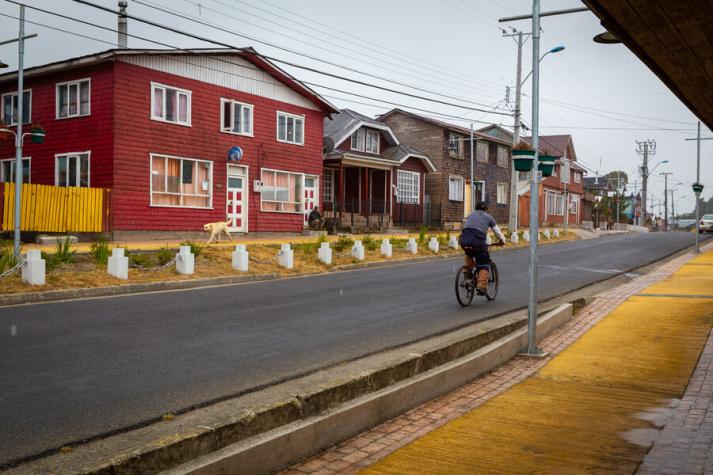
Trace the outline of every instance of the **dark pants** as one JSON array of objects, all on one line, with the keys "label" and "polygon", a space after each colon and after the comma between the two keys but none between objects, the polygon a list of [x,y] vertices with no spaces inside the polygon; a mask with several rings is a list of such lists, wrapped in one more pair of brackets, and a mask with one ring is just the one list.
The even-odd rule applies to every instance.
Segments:
[{"label": "dark pants", "polygon": [[476,269],[489,268],[491,262],[486,241],[486,236],[480,231],[473,229],[464,229],[460,237],[459,243],[465,254],[474,259],[476,263]]}]

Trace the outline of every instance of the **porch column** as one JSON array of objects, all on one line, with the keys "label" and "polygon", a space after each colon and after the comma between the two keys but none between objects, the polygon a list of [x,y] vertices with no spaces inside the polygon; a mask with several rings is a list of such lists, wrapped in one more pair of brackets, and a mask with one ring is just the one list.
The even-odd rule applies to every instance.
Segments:
[{"label": "porch column", "polygon": [[341,204],[339,210],[339,218],[340,224],[344,215],[342,215],[344,208],[345,203],[344,182],[344,170],[343,163],[340,159],[339,174],[339,192]]}]

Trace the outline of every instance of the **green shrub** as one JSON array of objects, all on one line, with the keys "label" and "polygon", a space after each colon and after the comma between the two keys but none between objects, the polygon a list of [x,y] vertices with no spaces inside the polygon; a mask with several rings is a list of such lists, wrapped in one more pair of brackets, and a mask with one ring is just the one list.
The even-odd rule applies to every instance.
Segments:
[{"label": "green shrub", "polygon": [[109,256],[110,256],[110,251],[108,243],[104,237],[100,237],[96,242],[91,244],[90,249],[90,255],[92,259],[93,259],[97,266],[103,266],[107,265]]},{"label": "green shrub", "polygon": [[55,251],[53,257],[58,264],[65,263],[69,263],[73,262],[74,256],[76,250],[71,248],[71,241],[69,236],[62,238],[57,238],[56,242]]},{"label": "green shrub", "polygon": [[140,253],[137,252],[133,253],[128,253],[128,257],[130,265],[137,267],[141,267],[146,268],[154,266],[154,262],[150,255],[145,253]]},{"label": "green shrub", "polygon": [[14,257],[14,247],[12,241],[0,241],[0,273],[4,272],[9,269],[13,267],[19,263],[19,258]]},{"label": "green shrub", "polygon": [[364,247],[367,251],[375,251],[379,249],[380,245],[380,243],[370,235],[365,235],[362,240],[362,243]]},{"label": "green shrub", "polygon": [[51,255],[44,251],[41,251],[41,256],[45,261],[46,269],[47,273],[53,270],[62,263],[59,260],[56,256],[56,254]]},{"label": "green shrub", "polygon": [[327,242],[328,242],[328,239],[326,234],[320,234],[317,239],[318,248],[322,243]]},{"label": "green shrub", "polygon": [[334,244],[334,249],[338,252],[342,252],[352,248],[355,242],[350,237],[342,235],[338,239]]},{"label": "green shrub", "polygon": [[159,265],[164,266],[174,258],[176,253],[174,250],[167,246],[163,246],[165,247],[160,248],[157,255]]},{"label": "green shrub", "polygon": [[438,235],[439,246],[443,248],[447,247],[450,240],[450,239],[449,235],[444,235],[440,234],[442,235]]},{"label": "green shrub", "polygon": [[420,243],[424,243],[426,239],[426,234],[428,231],[428,227],[424,226],[422,226],[419,230],[418,242]]},{"label": "green shrub", "polygon": [[204,247],[204,245],[191,241],[184,241],[179,244],[182,246],[189,246],[191,249],[192,255],[193,253],[195,257],[198,257],[202,251]]}]

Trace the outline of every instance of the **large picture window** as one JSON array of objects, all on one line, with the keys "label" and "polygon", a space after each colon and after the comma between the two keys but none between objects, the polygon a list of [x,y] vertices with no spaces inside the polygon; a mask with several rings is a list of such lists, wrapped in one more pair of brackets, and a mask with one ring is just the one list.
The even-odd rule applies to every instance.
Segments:
[{"label": "large picture window", "polygon": [[212,204],[212,162],[208,161],[151,154],[151,206],[157,206],[199,208],[210,208]]},{"label": "large picture window", "polygon": [[277,141],[300,145],[304,145],[304,117],[285,113],[283,112],[277,112]]},{"label": "large picture window", "polygon": [[56,89],[56,118],[66,118],[84,116],[90,115],[90,78],[81,80],[57,84]]},{"label": "large picture window", "polygon": [[265,211],[294,213],[298,213],[302,212],[302,193],[304,176],[303,174],[263,169],[261,172],[262,189],[261,196],[261,210]]},{"label": "large picture window", "polygon": [[191,125],[191,91],[171,87],[158,84],[152,83],[151,108],[151,119],[156,120],[184,125]]},{"label": "large picture window", "polygon": [[420,188],[420,173],[398,170],[397,177],[397,202],[402,203],[415,204],[419,204]]},{"label": "large picture window", "polygon": [[449,179],[449,200],[454,201],[463,201],[464,197],[464,182],[463,178],[450,176]]},{"label": "large picture window", "polygon": [[[6,159],[0,160],[0,182],[15,182],[15,167],[16,161],[15,157],[10,159]],[[31,162],[30,158],[22,158],[23,170],[23,183],[30,183],[31,173]]]},{"label": "large picture window", "polygon": [[221,131],[243,135],[253,136],[253,107],[252,105],[226,99],[221,99]]},{"label": "large picture window", "polygon": [[[15,92],[3,94],[1,97],[2,101],[2,123],[7,126],[13,126],[17,125],[18,111],[18,93]],[[23,124],[29,124],[31,121],[31,102],[32,93],[29,89],[23,91]]]},{"label": "large picture window", "polygon": [[56,155],[55,174],[55,185],[69,187],[90,187],[90,152],[83,152],[81,153],[73,153]]}]

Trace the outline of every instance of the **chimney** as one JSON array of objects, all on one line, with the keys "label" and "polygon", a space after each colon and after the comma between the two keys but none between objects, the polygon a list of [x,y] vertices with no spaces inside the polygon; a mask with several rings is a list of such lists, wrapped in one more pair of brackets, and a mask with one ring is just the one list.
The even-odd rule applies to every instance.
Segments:
[{"label": "chimney", "polygon": [[128,5],[128,2],[124,0],[118,2],[119,9],[118,24],[118,48],[123,49],[127,49],[127,36],[128,30],[126,13],[126,9]]}]

